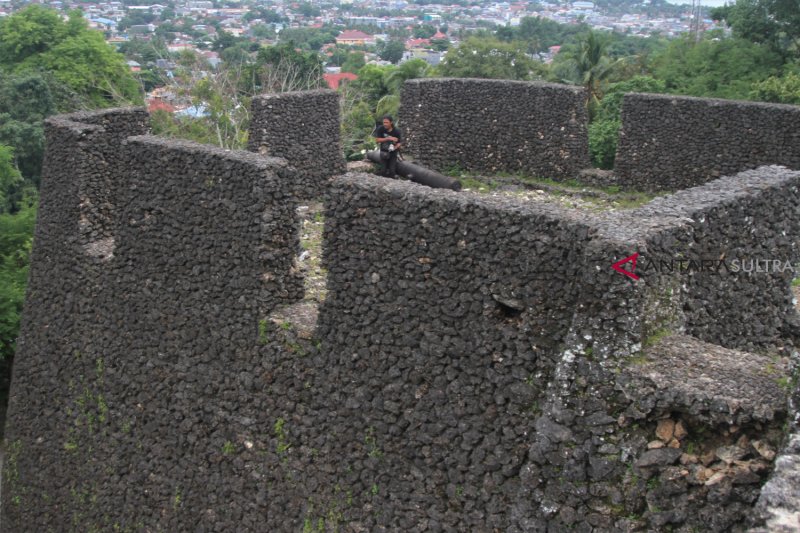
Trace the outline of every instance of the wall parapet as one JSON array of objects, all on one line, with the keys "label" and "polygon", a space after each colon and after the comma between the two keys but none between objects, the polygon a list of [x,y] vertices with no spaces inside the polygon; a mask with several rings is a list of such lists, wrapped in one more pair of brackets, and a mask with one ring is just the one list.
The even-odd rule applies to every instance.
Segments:
[{"label": "wall parapet", "polygon": [[718,178],[765,165],[781,165],[794,169],[800,169],[800,106],[655,94],[631,93],[624,96],[621,119],[622,123],[614,170],[620,184],[627,188],[650,191],[671,191],[697,186]]},{"label": "wall parapet", "polygon": [[[294,261],[298,250],[295,167],[282,159],[113,130],[114,112],[103,126],[51,119],[31,277],[11,391],[2,497],[4,527],[23,532],[66,523],[78,530],[299,531],[309,524],[366,531],[394,530],[523,531],[588,527],[606,531],[699,527],[720,532],[759,524],[752,507],[773,463],[787,418],[789,366],[782,354],[798,315],[787,298],[791,280],[785,273],[722,277],[685,269],[645,268],[645,264],[713,255],[773,253],[796,262],[800,232],[800,172],[772,166],[744,172],[625,211],[590,214],[549,204],[441,190],[355,173],[334,177],[326,191],[324,253],[329,283],[314,339],[300,346],[289,323],[274,324],[265,315],[302,295]],[[84,197],[107,198],[112,207],[89,234],[82,231]],[[96,255],[86,246],[111,238],[110,254]],[[763,505],[782,503],[770,492]],[[767,350],[772,357],[741,350]]]},{"label": "wall parapet", "polygon": [[455,167],[476,172],[524,172],[537,176],[560,180],[574,178],[583,169],[589,167],[588,137],[585,89],[579,87],[539,82],[523,82],[504,80],[439,78],[409,80],[403,85],[400,112],[400,127],[406,136],[406,150],[420,163],[440,171]]},{"label": "wall parapet", "polygon": [[322,196],[330,177],[345,172],[345,164],[341,139],[339,96],[335,91],[321,89],[260,95],[253,98],[251,108],[251,120],[248,139],[248,150],[264,155],[285,158],[291,162],[296,171],[294,177],[297,197],[308,199]]}]

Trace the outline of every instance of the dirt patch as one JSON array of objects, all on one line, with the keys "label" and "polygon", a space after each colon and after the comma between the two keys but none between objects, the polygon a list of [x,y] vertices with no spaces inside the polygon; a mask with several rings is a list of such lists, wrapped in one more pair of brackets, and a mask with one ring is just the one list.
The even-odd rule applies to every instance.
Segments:
[{"label": "dirt patch", "polygon": [[322,202],[313,202],[306,205],[301,205],[297,209],[300,221],[299,233],[301,245],[301,251],[295,260],[295,268],[303,275],[304,283],[304,297],[301,301],[294,304],[276,309],[268,318],[275,325],[283,329],[293,329],[299,339],[312,340],[318,316],[318,307],[325,299],[327,292],[326,284],[327,272],[322,266],[322,235],[324,228],[324,214]]}]

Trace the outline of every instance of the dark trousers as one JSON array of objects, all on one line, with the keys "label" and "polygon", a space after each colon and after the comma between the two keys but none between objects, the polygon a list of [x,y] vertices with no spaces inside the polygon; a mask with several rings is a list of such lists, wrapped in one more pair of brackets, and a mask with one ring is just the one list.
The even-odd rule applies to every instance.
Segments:
[{"label": "dark trousers", "polygon": [[397,158],[398,154],[397,150],[393,151],[387,151],[381,150],[381,170],[381,175],[387,177],[394,178],[396,174],[397,164]]}]

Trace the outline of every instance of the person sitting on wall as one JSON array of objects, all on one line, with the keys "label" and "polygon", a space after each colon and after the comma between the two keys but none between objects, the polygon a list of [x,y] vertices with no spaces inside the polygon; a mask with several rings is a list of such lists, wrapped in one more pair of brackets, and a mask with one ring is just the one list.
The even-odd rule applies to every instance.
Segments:
[{"label": "person sitting on wall", "polygon": [[394,127],[392,116],[387,115],[382,118],[382,124],[376,128],[374,135],[375,139],[380,145],[381,175],[387,177],[394,178],[396,173],[397,161],[398,153],[401,147],[402,134],[400,130]]}]

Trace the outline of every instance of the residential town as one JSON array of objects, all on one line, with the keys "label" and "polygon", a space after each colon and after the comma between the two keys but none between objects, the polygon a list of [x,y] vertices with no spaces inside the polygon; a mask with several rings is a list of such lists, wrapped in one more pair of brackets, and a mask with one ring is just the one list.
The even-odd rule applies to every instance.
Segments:
[{"label": "residential town", "polygon": [[[411,34],[404,40],[405,50],[401,61],[419,57],[432,65],[437,65],[447,52],[447,48],[457,45],[462,38],[476,30],[518,26],[524,17],[539,17],[564,24],[586,23],[593,28],[644,37],[655,34],[672,37],[691,30],[693,21],[691,6],[676,6],[662,1],[655,9],[657,0],[644,0],[624,12],[603,9],[588,0],[539,2],[468,2],[464,0],[438,3],[434,0],[381,0],[369,2],[362,0],[335,0],[331,2],[302,2],[278,0],[251,2],[236,0],[180,0],[163,4],[133,5],[129,2],[74,2],[56,0],[42,4],[65,12],[79,9],[92,27],[105,33],[108,42],[117,45],[133,40],[149,41],[155,37],[163,38],[170,53],[193,50],[202,54],[214,69],[220,62],[219,54],[209,49],[222,32],[237,37],[244,37],[263,45],[273,45],[280,41],[283,30],[301,28],[337,28],[336,46],[367,47],[365,59],[380,64],[380,59],[368,49],[388,40],[401,29]],[[0,18],[27,4],[10,0],[0,0]],[[432,26],[436,31],[426,38],[411,32],[421,26]],[[537,58],[548,63],[559,47],[555,46]],[[335,89],[342,77],[329,76],[329,85]],[[704,29],[713,29],[714,22],[706,19],[699,21]],[[326,70],[331,75],[339,73],[339,67],[329,66]],[[142,67],[131,60],[131,69],[135,71]],[[160,67],[169,66],[165,58]]]}]

